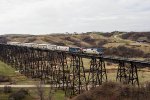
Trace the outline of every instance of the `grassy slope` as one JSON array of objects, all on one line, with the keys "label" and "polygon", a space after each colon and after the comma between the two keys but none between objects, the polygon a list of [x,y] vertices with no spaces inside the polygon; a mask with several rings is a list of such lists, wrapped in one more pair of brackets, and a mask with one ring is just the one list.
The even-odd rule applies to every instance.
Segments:
[{"label": "grassy slope", "polygon": [[[37,82],[32,79],[30,79],[23,75],[17,72],[15,72],[15,69],[10,66],[7,66],[9,65],[2,63],[4,62],[0,62],[0,75],[2,75],[7,76],[11,78],[13,84],[34,84]],[[4,84],[10,84],[8,83],[1,83]]]},{"label": "grassy slope", "polygon": [[15,71],[16,70],[11,67],[7,65],[2,62],[0,62],[0,75],[2,75],[11,76],[16,75]]},{"label": "grassy slope", "polygon": [[144,43],[139,43],[135,41],[124,39],[120,38],[123,37],[121,36],[126,34],[124,34],[116,34],[112,36],[111,35],[110,40],[111,40],[115,42],[105,44],[104,47],[109,48],[110,47],[111,48],[120,46],[124,46],[130,48],[132,48],[143,51],[145,53],[150,53],[150,44]]},{"label": "grassy slope", "polygon": [[[27,89],[30,95],[27,95],[24,100],[39,100],[39,96],[36,88],[24,88]],[[9,95],[10,95],[15,92],[19,90],[21,88],[12,88],[12,93],[3,93],[3,88],[0,88],[0,100],[8,100]],[[59,90],[55,92],[55,95],[54,93],[52,98],[55,100],[64,100],[65,98],[65,96],[64,91]],[[49,96],[49,88],[44,88],[44,100],[48,100]]]},{"label": "grassy slope", "polygon": [[[0,62],[0,75],[8,76],[12,79],[11,80],[15,81],[16,84],[29,84],[27,85],[31,84],[35,84],[38,82],[36,81],[35,81],[26,77],[25,76],[20,74],[21,73],[16,73],[15,70],[16,69],[14,69],[10,66],[7,65],[2,62]],[[39,97],[37,93],[37,89],[35,88],[30,89],[32,88],[30,88],[26,88],[29,90],[30,96],[27,96],[25,100],[37,100]],[[54,95],[54,100],[64,100],[64,92],[62,91],[57,91]],[[8,100],[8,96],[11,94],[7,94],[3,93],[3,88],[0,88],[0,100]],[[45,88],[44,91],[46,99],[48,97],[49,89],[50,88]],[[13,88],[13,92],[15,92],[20,89],[18,88]],[[10,84],[8,83],[0,83],[1,84]]]}]

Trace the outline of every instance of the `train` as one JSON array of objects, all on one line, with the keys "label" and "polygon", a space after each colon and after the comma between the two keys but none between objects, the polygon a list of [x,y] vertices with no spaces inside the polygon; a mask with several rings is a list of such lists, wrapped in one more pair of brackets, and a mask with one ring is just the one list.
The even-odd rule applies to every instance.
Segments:
[{"label": "train", "polygon": [[43,44],[31,43],[27,43],[13,42],[9,42],[6,44],[20,46],[30,47],[43,49],[54,50],[67,52],[76,53],[92,54],[102,55],[103,53],[103,48],[86,48],[76,47],[62,46],[55,45],[49,44]]}]

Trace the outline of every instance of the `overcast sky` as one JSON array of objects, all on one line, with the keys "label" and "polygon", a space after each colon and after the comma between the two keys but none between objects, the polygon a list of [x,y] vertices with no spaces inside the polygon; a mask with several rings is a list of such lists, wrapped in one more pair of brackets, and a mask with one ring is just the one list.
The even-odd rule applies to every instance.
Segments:
[{"label": "overcast sky", "polygon": [[42,34],[61,32],[77,32],[98,31],[116,31],[114,30],[123,31],[150,31],[150,0],[0,0],[0,34],[20,33],[33,34]]}]

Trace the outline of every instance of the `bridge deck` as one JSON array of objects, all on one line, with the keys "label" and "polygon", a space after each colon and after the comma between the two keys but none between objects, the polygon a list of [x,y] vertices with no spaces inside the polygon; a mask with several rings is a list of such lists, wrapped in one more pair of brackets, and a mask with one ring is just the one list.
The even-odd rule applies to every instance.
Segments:
[{"label": "bridge deck", "polygon": [[[27,48],[39,51],[55,52],[65,53],[66,54],[78,56],[85,58],[93,58],[91,57],[96,58],[100,58],[106,61],[113,62],[113,63],[117,63],[121,61],[125,62],[126,63],[132,63],[137,64],[141,67],[150,67],[150,62],[148,61],[143,61],[131,59],[129,58],[118,57],[103,55],[99,55],[91,54],[77,53],[68,52],[62,51],[58,51],[56,50],[54,51],[46,49],[36,48],[30,47],[20,46],[16,46],[14,47]],[[4,44],[0,44],[1,45],[11,46],[13,45]]]}]

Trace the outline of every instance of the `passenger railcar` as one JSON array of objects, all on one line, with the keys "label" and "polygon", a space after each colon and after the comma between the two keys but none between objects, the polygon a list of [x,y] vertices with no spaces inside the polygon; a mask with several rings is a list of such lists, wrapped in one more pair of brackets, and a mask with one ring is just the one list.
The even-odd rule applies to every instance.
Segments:
[{"label": "passenger railcar", "polygon": [[19,42],[7,42],[7,44],[11,45],[15,45],[18,46],[22,44]]},{"label": "passenger railcar", "polygon": [[48,45],[48,49],[51,50],[56,50],[57,48],[57,46],[55,45]]},{"label": "passenger railcar", "polygon": [[55,50],[57,49],[57,46],[56,45],[46,44],[40,44],[39,43],[38,48],[44,49]]},{"label": "passenger railcar", "polygon": [[21,43],[21,46],[31,47],[36,48],[38,47],[38,44],[34,43]]},{"label": "passenger railcar", "polygon": [[56,50],[61,51],[69,51],[69,47],[65,46],[57,46]]},{"label": "passenger railcar", "polygon": [[78,53],[93,54],[103,54],[103,49],[101,48],[83,48],[75,47],[61,46],[54,45],[48,44],[41,44],[31,43],[27,43],[13,42],[8,42],[8,44],[12,45],[23,46],[37,48],[46,49],[51,50],[66,51],[67,52]]},{"label": "passenger railcar", "polygon": [[38,44],[38,48],[45,49],[47,49],[48,48],[48,44]]}]

